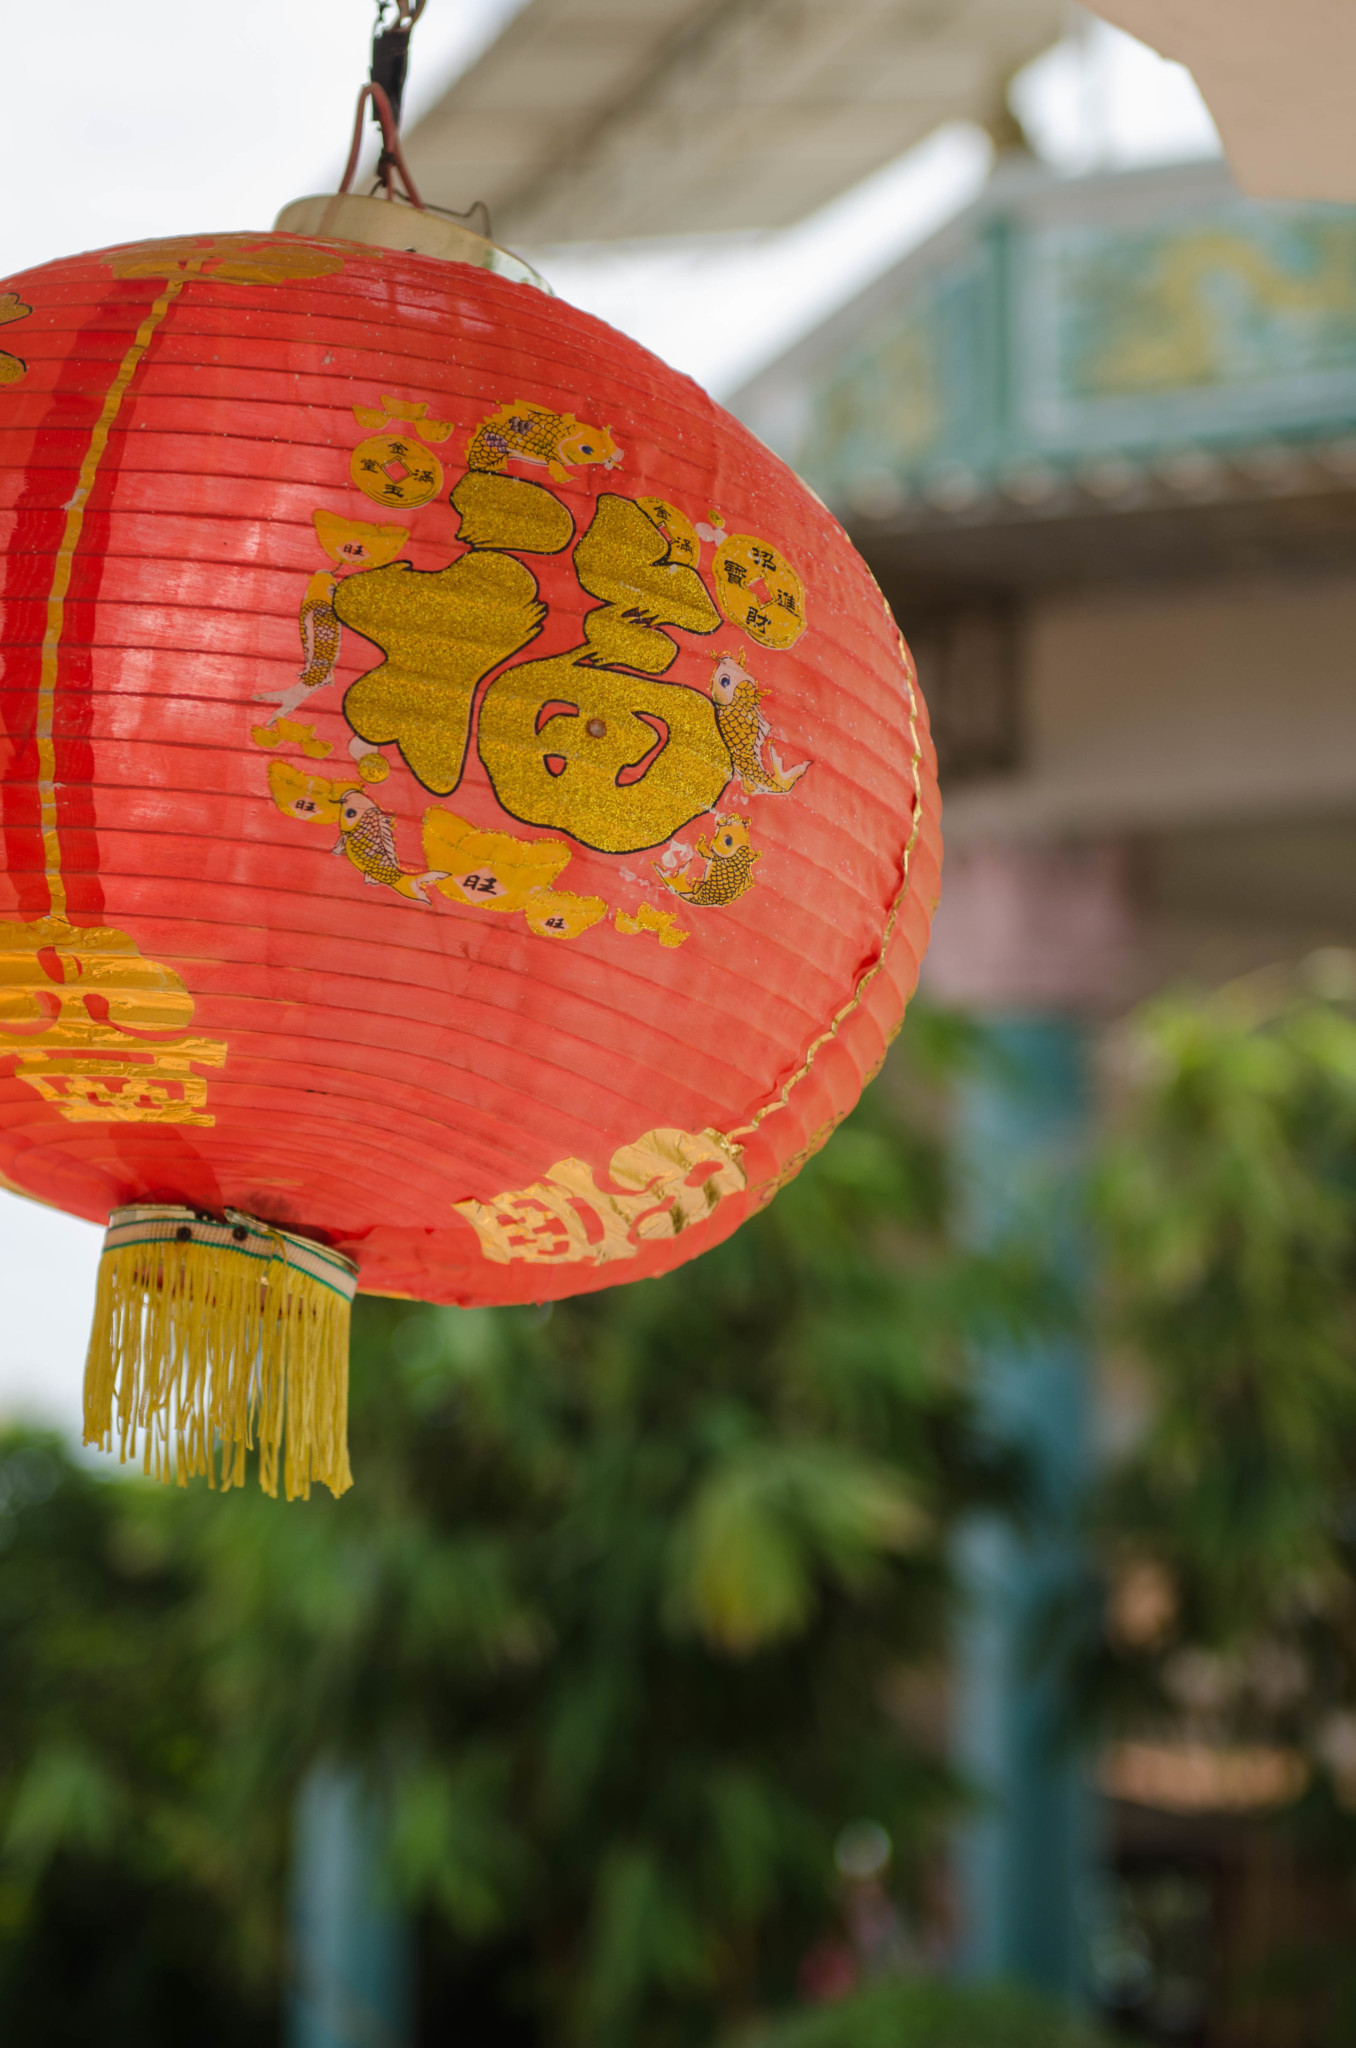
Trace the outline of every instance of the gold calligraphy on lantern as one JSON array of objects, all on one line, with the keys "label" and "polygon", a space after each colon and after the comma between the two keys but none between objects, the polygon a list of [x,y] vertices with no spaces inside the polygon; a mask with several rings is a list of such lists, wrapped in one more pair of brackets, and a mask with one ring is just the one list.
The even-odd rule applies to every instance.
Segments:
[{"label": "gold calligraphy on lantern", "polygon": [[[553,488],[509,473],[511,465],[545,468],[562,488],[579,483],[569,464],[615,468],[625,457],[608,430],[516,400],[481,421],[467,448],[468,467],[450,493],[463,551],[449,566],[428,570],[391,556],[409,531],[346,524],[382,542],[313,577],[301,604],[307,666],[292,689],[266,693],[281,704],[280,720],[253,735],[262,746],[311,737],[303,752],[320,754],[311,728],[280,722],[332,678],[343,626],[379,648],[382,660],[350,685],[342,703],[361,777],[385,772],[380,749],[394,746],[423,789],[444,798],[461,787],[474,740],[496,800],[509,817],[618,857],[667,846],[663,880],[696,904],[728,903],[742,893],[720,878],[684,883],[670,871],[690,851],[676,835],[715,809],[733,779],[746,795],[789,792],[810,764],[779,765],[759,703],[766,694],[733,655],[716,664],[708,693],[669,676],[684,634],[711,635],[722,621],[700,565],[703,545],[714,548],[708,574],[729,617],[736,584],[747,594],[737,616],[764,645],[787,646],[804,630],[804,585],[780,551],[748,535],[728,536],[718,511],[699,524],[666,499],[601,491],[581,535],[569,507]],[[379,407],[354,406],[360,427],[384,429],[352,453],[352,480],[383,503],[394,471],[402,503],[408,501],[409,463],[452,430],[421,402],[383,395]],[[549,616],[534,559],[569,551],[578,590],[591,600],[577,645],[540,659],[518,660]],[[457,849],[438,845],[422,878],[446,896],[485,908],[508,908],[504,876],[448,867]],[[547,916],[535,894],[527,922],[543,935],[572,936],[598,922],[608,907],[601,899],[559,895]],[[656,933],[671,947],[687,936],[671,923],[628,912],[618,931]],[[442,840],[469,829],[462,820],[429,812],[424,837]],[[314,515],[322,543],[347,523],[323,508]],[[518,841],[508,864],[532,864],[522,853]],[[423,502],[434,472],[416,478]],[[392,875],[406,866],[392,853]]]},{"label": "gold calligraphy on lantern", "polygon": [[311,280],[336,273],[343,268],[344,256],[332,249],[317,248],[267,235],[236,234],[181,237],[130,245],[109,253],[103,259],[119,279],[186,280],[193,277],[209,283],[270,285]]},{"label": "gold calligraphy on lantern", "polygon": [[[603,852],[624,853],[658,845],[713,806],[731,777],[731,759],[709,697],[660,679],[680,651],[667,627],[706,635],[718,629],[719,615],[696,570],[671,557],[669,541],[638,503],[605,492],[574,552],[579,586],[599,603],[585,615],[583,644],[563,654],[505,669],[486,690],[478,726],[479,752],[501,806],[523,823],[553,828]],[[421,784],[440,796],[456,790],[464,773],[474,699],[480,682],[539,633],[545,617],[536,579],[519,554],[560,554],[574,535],[570,512],[543,485],[472,470],[451,493],[468,551],[447,569],[420,572],[403,562],[351,576],[335,594],[337,616],[384,650],[385,661],[349,688],[343,709],[356,735],[373,746],[395,743]]]},{"label": "gold calligraphy on lantern", "polygon": [[[32,312],[31,306],[21,300],[15,291],[0,294],[0,326],[29,317]],[[0,350],[0,385],[15,383],[26,374],[27,364],[23,358],[4,350]]]},{"label": "gold calligraphy on lantern", "polygon": [[674,1129],[657,1129],[614,1151],[607,1174],[612,1187],[598,1187],[591,1165],[572,1156],[554,1164],[539,1183],[486,1201],[466,1200],[453,1205],[477,1232],[485,1258],[497,1263],[600,1264],[636,1257],[646,1244],[668,1239],[708,1219],[726,1197],[744,1190],[746,1179],[738,1145],[713,1129],[696,1134]]},{"label": "gold calligraphy on lantern", "polygon": [[669,541],[639,504],[609,492],[598,497],[593,519],[574,551],[574,567],[580,586],[601,603],[584,617],[584,644],[556,657],[516,665],[496,678],[484,696],[478,731],[479,752],[501,806],[524,823],[559,828],[589,846],[611,854],[661,845],[686,824],[712,807],[731,777],[731,762],[709,698],[683,686],[658,680],[678,656],[678,645],[665,626],[705,635],[716,630],[720,619],[697,571],[670,556]]},{"label": "gold calligraphy on lantern", "polygon": [[539,632],[546,615],[534,574],[507,547],[530,553],[555,553],[567,546],[575,530],[569,512],[541,486],[515,479],[469,474],[458,483],[451,500],[462,516],[461,537],[469,550],[446,569],[419,572],[403,561],[352,575],[336,590],[335,609],[340,620],[382,648],[385,661],[350,686],[344,701],[345,716],[358,737],[374,747],[394,743],[423,787],[444,796],[460,784],[468,746],[472,705],[478,684],[504,659],[522,649]]},{"label": "gold calligraphy on lantern", "polygon": [[207,1109],[207,1082],[193,1067],[222,1067],[228,1049],[223,1042],[187,1036],[195,1001],[172,968],[143,958],[131,937],[110,927],[76,928],[58,917],[30,923],[0,922],[0,1056],[16,1056],[15,1074],[71,1122],[156,1122],[209,1126],[216,1120]]}]

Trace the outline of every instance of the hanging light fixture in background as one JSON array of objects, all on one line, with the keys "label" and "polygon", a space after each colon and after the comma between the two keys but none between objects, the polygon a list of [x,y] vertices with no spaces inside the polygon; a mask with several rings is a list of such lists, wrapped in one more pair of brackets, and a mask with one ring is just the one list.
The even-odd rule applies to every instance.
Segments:
[{"label": "hanging light fixture in background", "polygon": [[[7,753],[0,790],[8,900],[0,927],[0,1172],[7,1186],[109,1226],[86,1387],[87,1439],[141,1454],[149,1470],[238,1482],[252,1443],[268,1488],[346,1487],[347,1316],[354,1287],[460,1304],[538,1301],[666,1271],[717,1242],[796,1173],[852,1106],[897,1028],[926,943],[941,859],[934,763],[910,659],[869,573],[820,501],[698,388],[626,338],[556,300],[528,266],[419,198],[401,157],[397,119],[408,41],[420,6],[383,8],[344,191],[288,206],[273,231],[134,244],[41,266],[0,286],[0,516]],[[369,104],[383,134],[373,195],[349,192]]]}]

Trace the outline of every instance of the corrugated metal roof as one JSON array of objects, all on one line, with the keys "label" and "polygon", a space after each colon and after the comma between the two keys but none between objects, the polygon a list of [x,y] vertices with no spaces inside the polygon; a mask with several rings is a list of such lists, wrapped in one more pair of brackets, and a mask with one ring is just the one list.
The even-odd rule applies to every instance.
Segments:
[{"label": "corrugated metal roof", "polygon": [[490,206],[496,238],[526,244],[784,226],[823,204],[952,118],[996,119],[1010,74],[1060,35],[1065,12],[1062,0],[530,0],[406,140],[410,162],[428,200],[461,208],[480,198]]}]

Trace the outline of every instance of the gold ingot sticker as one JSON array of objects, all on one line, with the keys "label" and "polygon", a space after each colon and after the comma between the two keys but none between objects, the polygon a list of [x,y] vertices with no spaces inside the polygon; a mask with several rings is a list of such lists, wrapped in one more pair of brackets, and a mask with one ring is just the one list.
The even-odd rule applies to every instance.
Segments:
[{"label": "gold ingot sticker", "polygon": [[700,541],[695,527],[681,510],[669,502],[656,497],[644,496],[636,500],[667,540],[670,560],[696,568],[700,559]]},{"label": "gold ingot sticker", "polygon": [[539,936],[566,939],[573,939],[607,917],[608,905],[603,898],[538,888],[529,895],[522,906],[528,927]]},{"label": "gold ingot sticker", "polygon": [[647,902],[642,902],[634,914],[620,907],[615,914],[614,927],[619,933],[629,936],[650,932],[656,935],[662,948],[676,949],[691,935],[688,931],[678,926],[669,912],[657,910]]},{"label": "gold ingot sticker", "polygon": [[571,858],[571,849],[558,839],[525,840],[506,833],[476,828],[454,813],[433,806],[423,814],[423,848],[429,867],[443,870],[444,879],[436,886],[451,900],[502,912],[521,911],[534,892],[549,890]]},{"label": "gold ingot sticker", "polygon": [[350,781],[338,780],[307,773],[281,759],[273,759],[268,766],[269,787],[277,808],[286,815],[304,822],[338,825],[341,797],[352,785]]},{"label": "gold ingot sticker", "polygon": [[765,648],[785,649],[794,644],[806,627],[804,589],[800,577],[778,550],[756,537],[735,533],[718,547],[712,565],[718,599],[725,617]]},{"label": "gold ingot sticker", "polygon": [[324,551],[337,566],[366,569],[383,566],[396,559],[409,540],[409,528],[388,523],[377,525],[351,520],[318,507],[312,515],[317,537]]},{"label": "gold ingot sticker", "polygon": [[444,478],[441,464],[434,454],[413,436],[383,434],[371,436],[358,444],[349,460],[351,481],[378,504],[397,509],[415,509],[428,503],[440,493]]}]

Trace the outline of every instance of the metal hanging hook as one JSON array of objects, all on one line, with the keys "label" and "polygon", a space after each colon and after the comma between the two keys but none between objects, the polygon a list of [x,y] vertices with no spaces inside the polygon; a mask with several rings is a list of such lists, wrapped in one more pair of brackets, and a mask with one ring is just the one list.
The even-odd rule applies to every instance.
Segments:
[{"label": "metal hanging hook", "polygon": [[382,143],[374,183],[382,187],[388,200],[402,197],[419,210],[426,210],[407,166],[399,139],[400,118],[408,63],[409,37],[428,0],[377,0],[377,18],[374,31],[369,81],[360,90],[349,156],[339,191],[349,192],[361,152],[364,108],[370,103],[372,122],[381,129]]},{"label": "metal hanging hook", "polygon": [[362,151],[364,110],[370,105],[372,122],[381,129],[382,146],[376,167],[373,191],[380,187],[388,200],[407,202],[416,209],[465,225],[486,240],[492,235],[488,208],[479,200],[463,213],[424,202],[414,183],[399,140],[401,108],[408,58],[408,38],[423,12],[428,0],[376,0],[377,18],[373,40],[370,78],[359,93],[350,151],[338,192],[349,194]]},{"label": "metal hanging hook", "polygon": [[385,90],[398,128],[401,119],[403,95],[407,73],[410,35],[428,0],[377,0],[377,17],[373,38],[370,72],[371,82]]}]

